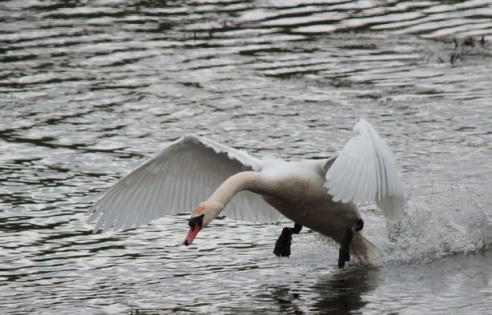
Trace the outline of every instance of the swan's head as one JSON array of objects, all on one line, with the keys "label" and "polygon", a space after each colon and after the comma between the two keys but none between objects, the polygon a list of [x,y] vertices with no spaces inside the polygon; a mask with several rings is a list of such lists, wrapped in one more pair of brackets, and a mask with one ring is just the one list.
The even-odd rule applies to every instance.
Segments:
[{"label": "swan's head", "polygon": [[223,205],[219,203],[202,202],[192,213],[190,218],[188,224],[190,228],[188,233],[184,241],[184,245],[188,246],[192,243],[195,238],[200,230],[209,224],[212,220],[216,218],[223,208]]}]

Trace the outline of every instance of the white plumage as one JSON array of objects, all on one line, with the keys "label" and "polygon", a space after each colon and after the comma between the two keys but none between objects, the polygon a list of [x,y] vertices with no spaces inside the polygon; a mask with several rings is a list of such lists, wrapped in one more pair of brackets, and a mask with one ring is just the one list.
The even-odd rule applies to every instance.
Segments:
[{"label": "white plumage", "polygon": [[395,219],[402,215],[403,209],[404,194],[392,153],[376,131],[365,119],[360,119],[353,129],[357,132],[356,136],[349,140],[326,174],[326,186],[334,201],[351,202],[365,204],[375,202],[388,219]]},{"label": "white plumage", "polygon": [[[98,219],[95,230],[124,229],[135,227],[148,223],[157,218],[170,214],[188,212],[201,202],[209,197],[221,183],[231,176],[239,172],[250,170],[259,171],[262,165],[262,161],[247,154],[246,152],[234,149],[206,138],[193,135],[187,135],[171,143],[152,158],[138,167],[105,192],[89,211],[93,213],[88,221],[92,222]],[[245,191],[238,194],[227,207],[227,215],[235,219],[269,223],[278,221],[281,217],[279,213],[264,201],[260,195]]]}]

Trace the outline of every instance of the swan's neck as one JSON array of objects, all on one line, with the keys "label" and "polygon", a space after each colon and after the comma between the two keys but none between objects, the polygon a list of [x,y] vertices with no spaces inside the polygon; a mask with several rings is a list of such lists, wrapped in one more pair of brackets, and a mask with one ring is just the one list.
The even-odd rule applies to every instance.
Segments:
[{"label": "swan's neck", "polygon": [[207,202],[218,203],[222,210],[238,192],[245,190],[249,190],[257,193],[264,194],[268,194],[268,190],[272,188],[261,173],[252,171],[244,171],[236,174],[230,177],[220,185],[217,189],[207,201]]}]

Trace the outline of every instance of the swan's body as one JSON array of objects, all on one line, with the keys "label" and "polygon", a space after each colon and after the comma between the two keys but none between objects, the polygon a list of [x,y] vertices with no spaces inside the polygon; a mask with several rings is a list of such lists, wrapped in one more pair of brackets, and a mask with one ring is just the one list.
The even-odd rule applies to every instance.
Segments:
[{"label": "swan's body", "polygon": [[[370,124],[363,119],[353,128],[359,133],[349,141],[339,155],[330,159],[289,162],[273,159],[259,160],[242,151],[230,148],[203,137],[186,136],[171,144],[109,189],[90,210],[94,212],[91,219],[99,218],[95,229],[126,228],[137,226],[174,211],[191,209],[191,202],[198,205],[193,212],[190,221],[190,231],[185,241],[186,246],[192,242],[199,230],[207,225],[225,209],[225,214],[233,218],[261,222],[274,222],[280,220],[281,214],[300,225],[305,226],[343,244],[346,231],[354,228],[356,222],[362,221],[356,203],[375,201],[388,219],[397,218],[403,211],[403,193],[397,170],[390,151]],[[370,261],[378,256],[378,252],[361,231],[355,234],[349,251],[363,261]]]}]

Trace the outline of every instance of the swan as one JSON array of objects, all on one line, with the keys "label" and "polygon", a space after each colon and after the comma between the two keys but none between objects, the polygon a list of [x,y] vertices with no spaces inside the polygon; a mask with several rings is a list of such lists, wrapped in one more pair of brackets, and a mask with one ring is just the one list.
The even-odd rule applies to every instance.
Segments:
[{"label": "swan", "polygon": [[289,257],[292,237],[306,227],[330,238],[340,245],[337,265],[342,269],[353,254],[361,262],[372,262],[380,256],[378,248],[370,242],[362,230],[365,223],[356,204],[375,203],[388,221],[397,220],[403,214],[404,194],[398,171],[392,153],[372,125],[366,119],[360,119],[354,126],[355,135],[347,142],[339,154],[330,158],[315,160],[287,161],[274,158],[256,158],[244,151],[232,148],[202,136],[187,135],[171,143],[104,192],[89,210],[89,222],[97,221],[94,230],[126,229],[146,224],[159,217],[195,207],[188,222],[189,230],[183,244],[190,245],[199,232],[222,213],[234,219],[266,223],[278,222],[284,216],[294,222],[294,227],[285,227],[275,243],[274,255]]}]

